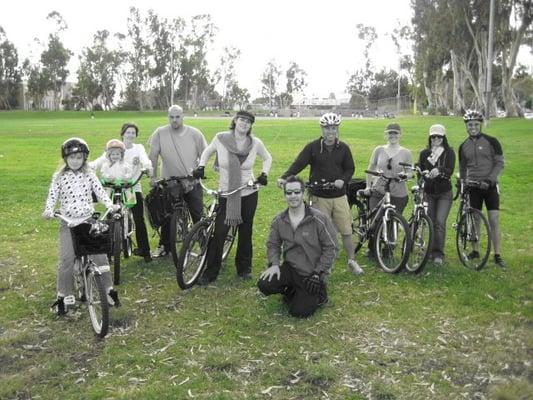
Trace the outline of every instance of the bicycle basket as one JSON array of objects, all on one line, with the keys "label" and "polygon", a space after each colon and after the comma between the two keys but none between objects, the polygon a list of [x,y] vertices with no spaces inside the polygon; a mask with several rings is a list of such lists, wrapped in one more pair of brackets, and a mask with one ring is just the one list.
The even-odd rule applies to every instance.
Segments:
[{"label": "bicycle basket", "polygon": [[160,187],[156,186],[148,193],[145,199],[145,209],[151,226],[155,229],[161,228],[166,218],[170,216],[172,212],[172,205],[170,197],[166,191]]},{"label": "bicycle basket", "polygon": [[82,256],[96,254],[107,254],[112,251],[113,239],[113,220],[99,221],[84,223],[79,225],[71,229],[74,250],[75,256]]},{"label": "bicycle basket", "polygon": [[350,205],[355,203],[357,199],[357,191],[361,189],[365,189],[366,187],[366,180],[360,179],[352,179],[349,183],[348,185],[347,192],[348,201]]}]

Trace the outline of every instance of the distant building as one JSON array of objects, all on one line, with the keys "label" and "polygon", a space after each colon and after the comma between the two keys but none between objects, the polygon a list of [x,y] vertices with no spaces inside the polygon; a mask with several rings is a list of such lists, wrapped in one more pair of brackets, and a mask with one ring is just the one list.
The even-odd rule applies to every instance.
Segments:
[{"label": "distant building", "polygon": [[[51,111],[56,109],[54,101],[54,95],[52,91],[48,92],[43,99],[40,105],[35,104],[33,99],[29,96],[28,91],[27,82],[25,81],[21,83],[22,89],[20,92],[19,105],[19,109],[29,111],[38,109],[43,110],[47,110]],[[72,91],[76,84],[73,82],[66,82],[62,87],[58,106],[60,111],[64,109],[63,100],[68,99],[72,97]]]}]

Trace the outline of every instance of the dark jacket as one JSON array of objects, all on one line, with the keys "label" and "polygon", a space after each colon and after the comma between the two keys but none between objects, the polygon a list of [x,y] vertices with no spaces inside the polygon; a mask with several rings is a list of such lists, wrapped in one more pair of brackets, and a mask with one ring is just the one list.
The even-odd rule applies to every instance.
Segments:
[{"label": "dark jacket", "polygon": [[282,265],[282,252],[284,261],[290,263],[303,277],[316,273],[329,273],[335,260],[337,247],[336,231],[330,218],[318,210],[305,205],[305,215],[295,231],[292,227],[288,213],[288,209],[277,215],[272,222],[269,236],[267,242],[267,256],[269,265]]},{"label": "dark jacket", "polygon": [[498,140],[483,133],[476,137],[469,137],[460,145],[458,155],[459,159],[460,177],[475,180],[487,180],[494,184],[498,183],[498,178],[504,167],[504,158],[502,148]]},{"label": "dark jacket", "polygon": [[320,138],[307,144],[290,167],[281,177],[284,179],[291,175],[296,175],[309,165],[310,169],[309,182],[333,182],[338,179],[342,179],[345,183],[342,189],[329,190],[315,189],[311,189],[311,193],[316,196],[324,198],[335,198],[340,197],[346,194],[346,188],[352,177],[355,171],[355,166],[351,151],[347,144],[338,140],[335,143],[331,152],[327,150],[322,138]]},{"label": "dark jacket", "polygon": [[455,153],[452,148],[447,147],[443,152],[438,159],[435,165],[431,164],[428,160],[428,158],[431,154],[431,149],[423,149],[420,154],[418,163],[421,169],[429,171],[436,167],[443,176],[440,175],[435,178],[426,180],[425,187],[424,189],[427,194],[440,194],[448,192],[452,189],[451,182],[451,178],[454,170],[455,162]]}]

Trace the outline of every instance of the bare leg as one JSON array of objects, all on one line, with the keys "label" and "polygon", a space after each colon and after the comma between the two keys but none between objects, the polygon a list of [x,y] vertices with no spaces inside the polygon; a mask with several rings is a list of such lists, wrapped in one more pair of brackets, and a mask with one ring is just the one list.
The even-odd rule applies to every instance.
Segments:
[{"label": "bare leg", "polygon": [[491,237],[492,243],[494,247],[494,254],[501,254],[501,234],[499,220],[499,210],[489,210],[488,213],[489,221],[491,232]]}]

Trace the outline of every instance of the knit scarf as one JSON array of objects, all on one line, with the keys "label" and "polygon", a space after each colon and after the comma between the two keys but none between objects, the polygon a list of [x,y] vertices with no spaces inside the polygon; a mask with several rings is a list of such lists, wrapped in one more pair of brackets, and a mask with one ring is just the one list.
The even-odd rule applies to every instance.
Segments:
[{"label": "knit scarf", "polygon": [[[241,171],[240,166],[246,159],[252,148],[253,142],[251,135],[247,136],[246,141],[246,145],[244,150],[239,150],[236,143],[235,134],[232,130],[218,135],[219,140],[228,152],[229,167],[228,170],[228,192],[231,192],[241,186]],[[242,223],[241,208],[241,192],[237,192],[227,197],[226,210],[226,215],[225,224],[229,226],[237,226]],[[218,160],[214,160],[217,167]]]},{"label": "knit scarf", "polygon": [[431,155],[426,159],[434,166],[435,166],[441,154],[443,153],[444,149],[442,146],[437,146],[439,147],[432,148]]}]

